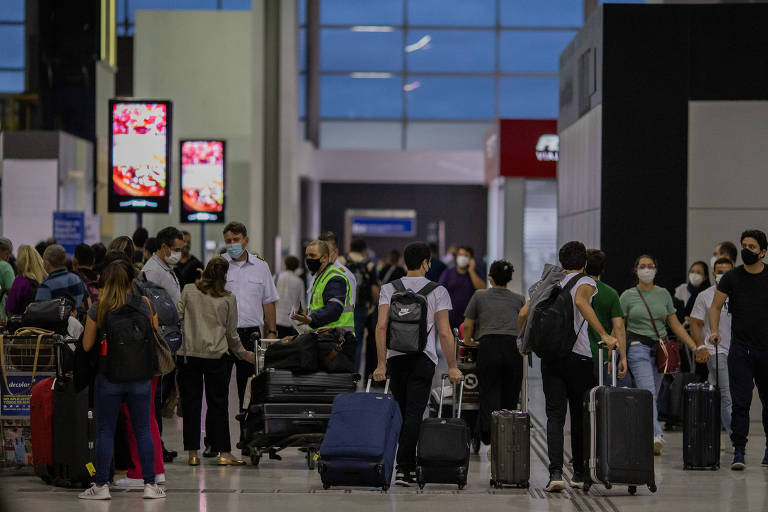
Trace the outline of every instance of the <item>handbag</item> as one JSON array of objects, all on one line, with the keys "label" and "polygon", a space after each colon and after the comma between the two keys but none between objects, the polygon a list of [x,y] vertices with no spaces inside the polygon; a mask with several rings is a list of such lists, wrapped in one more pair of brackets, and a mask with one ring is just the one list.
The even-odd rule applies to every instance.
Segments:
[{"label": "handbag", "polygon": [[31,302],[27,307],[23,315],[23,325],[26,327],[35,327],[53,331],[58,334],[67,335],[68,321],[75,307],[74,302],[70,297],[61,296],[50,300],[35,302]]},{"label": "handbag", "polygon": [[153,334],[154,344],[158,365],[158,375],[165,375],[172,372],[175,368],[175,364],[173,355],[166,341],[158,332],[157,319],[152,308],[150,300],[145,296],[143,296],[150,310],[151,322]]},{"label": "handbag", "polygon": [[318,361],[321,369],[329,373],[354,373],[354,363],[343,350],[346,342],[354,343],[354,335],[337,329],[331,329],[316,332],[317,338]]},{"label": "handbag", "polygon": [[679,373],[681,368],[681,361],[680,357],[679,346],[676,340],[665,339],[661,337],[658,331],[651,311],[641,291],[636,288],[641,299],[649,315],[653,329],[659,343],[656,352],[656,363],[658,372],[664,374],[670,374]]}]

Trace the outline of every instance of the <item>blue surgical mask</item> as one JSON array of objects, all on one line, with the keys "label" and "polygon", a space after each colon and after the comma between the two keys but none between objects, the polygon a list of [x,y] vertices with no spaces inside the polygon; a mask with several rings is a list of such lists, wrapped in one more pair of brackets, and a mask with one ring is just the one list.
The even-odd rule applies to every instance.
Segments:
[{"label": "blue surgical mask", "polygon": [[228,254],[232,259],[236,260],[241,257],[244,251],[242,245],[238,243],[228,244],[226,248]]}]

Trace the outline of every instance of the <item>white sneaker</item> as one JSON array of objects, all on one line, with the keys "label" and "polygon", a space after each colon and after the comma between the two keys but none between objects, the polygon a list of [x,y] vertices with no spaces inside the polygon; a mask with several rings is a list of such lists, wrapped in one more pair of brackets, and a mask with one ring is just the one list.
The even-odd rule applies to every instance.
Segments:
[{"label": "white sneaker", "polygon": [[144,486],[144,479],[138,479],[130,478],[126,477],[118,480],[114,483],[116,487],[127,488],[139,488]]},{"label": "white sneaker", "polygon": [[99,486],[94,483],[90,488],[79,494],[79,499],[96,500],[110,500],[111,496],[108,484],[103,485]]},{"label": "white sneaker", "polygon": [[663,444],[665,443],[664,438],[660,436],[656,436],[654,439],[653,447],[654,455],[659,457],[662,453]]},{"label": "white sneaker", "polygon": [[166,493],[164,489],[160,487],[156,484],[145,484],[144,488],[144,492],[143,499],[151,499],[166,498]]},{"label": "white sneaker", "polygon": [[156,483],[159,484],[165,484],[166,480],[165,474],[163,473],[156,475]]}]

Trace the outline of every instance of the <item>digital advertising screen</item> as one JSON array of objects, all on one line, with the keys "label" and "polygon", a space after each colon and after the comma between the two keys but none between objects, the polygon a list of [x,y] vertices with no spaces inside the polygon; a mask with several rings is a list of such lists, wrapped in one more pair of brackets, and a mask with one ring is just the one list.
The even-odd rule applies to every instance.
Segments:
[{"label": "digital advertising screen", "polygon": [[181,162],[180,180],[181,194],[181,222],[223,222],[225,202],[224,191],[225,167],[225,140],[182,140],[180,144]]},{"label": "digital advertising screen", "polygon": [[171,102],[158,100],[110,100],[109,181],[108,212],[142,212],[165,213],[169,212],[169,172],[171,129]]}]

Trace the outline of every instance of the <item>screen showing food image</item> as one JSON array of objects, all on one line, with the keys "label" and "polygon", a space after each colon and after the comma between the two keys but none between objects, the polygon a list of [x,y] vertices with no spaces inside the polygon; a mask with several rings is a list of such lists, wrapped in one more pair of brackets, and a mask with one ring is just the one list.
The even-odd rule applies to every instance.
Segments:
[{"label": "screen showing food image", "polygon": [[167,137],[168,105],[164,103],[112,103],[112,191],[120,196],[145,197],[164,197],[167,193]]},{"label": "screen showing food image", "polygon": [[[198,141],[182,141],[181,146],[181,180],[182,202],[184,213],[205,213],[214,214],[223,212],[224,208],[224,141],[200,140]],[[205,220],[212,221],[221,219],[219,215],[187,215],[187,220],[196,221]]]}]

